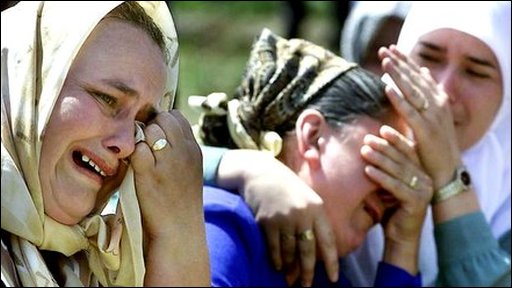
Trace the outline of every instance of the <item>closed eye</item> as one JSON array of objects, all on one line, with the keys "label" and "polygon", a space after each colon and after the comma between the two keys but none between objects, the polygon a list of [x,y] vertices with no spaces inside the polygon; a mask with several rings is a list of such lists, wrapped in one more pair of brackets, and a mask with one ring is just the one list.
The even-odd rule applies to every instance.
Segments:
[{"label": "closed eye", "polygon": [[466,73],[467,73],[471,76],[478,77],[476,78],[481,78],[485,79],[486,78],[490,78],[490,76],[488,74],[476,72],[476,71],[468,69],[467,71],[466,69]]},{"label": "closed eye", "polygon": [[440,63],[441,61],[441,59],[434,57],[431,55],[424,53],[419,53],[419,57],[420,57],[422,61],[436,63]]}]

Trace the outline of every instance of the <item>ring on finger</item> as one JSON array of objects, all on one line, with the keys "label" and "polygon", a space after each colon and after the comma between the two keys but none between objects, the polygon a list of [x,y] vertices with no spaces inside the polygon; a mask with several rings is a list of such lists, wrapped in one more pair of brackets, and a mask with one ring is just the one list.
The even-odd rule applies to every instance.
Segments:
[{"label": "ring on finger", "polygon": [[410,188],[415,189],[417,188],[418,181],[418,177],[414,175],[411,179],[408,184]]},{"label": "ring on finger", "polygon": [[421,111],[426,111],[429,107],[429,101],[426,99],[424,99],[424,102],[420,110]]},{"label": "ring on finger", "polygon": [[299,240],[306,241],[310,241],[314,239],[314,234],[312,230],[310,229],[308,229],[302,232],[298,235],[299,239]]},{"label": "ring on finger", "polygon": [[153,147],[151,147],[153,151],[159,151],[166,147],[168,143],[168,142],[165,138],[161,138],[157,140],[156,140],[152,146]]}]

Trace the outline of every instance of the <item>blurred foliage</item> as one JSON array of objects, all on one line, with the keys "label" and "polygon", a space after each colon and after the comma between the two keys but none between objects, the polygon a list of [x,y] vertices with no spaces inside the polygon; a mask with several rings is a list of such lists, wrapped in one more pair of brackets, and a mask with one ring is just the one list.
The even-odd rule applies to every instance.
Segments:
[{"label": "blurred foliage", "polygon": [[[277,34],[286,37],[285,1],[169,1],[170,7],[176,26],[180,47],[180,75],[178,91],[175,107],[181,110],[191,123],[196,123],[198,113],[189,108],[186,98],[191,95],[206,95],[213,92],[223,92],[232,95],[239,83],[247,61],[252,43],[263,28],[267,27]],[[300,37],[325,46],[328,41],[328,33],[340,33],[329,28],[332,22],[329,1],[305,1],[308,14],[301,25]]]}]

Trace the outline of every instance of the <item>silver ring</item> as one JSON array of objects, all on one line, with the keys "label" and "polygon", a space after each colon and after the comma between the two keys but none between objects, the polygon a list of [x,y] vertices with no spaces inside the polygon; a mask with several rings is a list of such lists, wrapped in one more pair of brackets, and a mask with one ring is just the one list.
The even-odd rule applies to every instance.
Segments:
[{"label": "silver ring", "polygon": [[152,146],[153,147],[151,147],[153,151],[159,151],[166,147],[168,142],[165,138],[161,138],[157,140],[156,140]]},{"label": "silver ring", "polygon": [[413,176],[410,181],[408,185],[409,185],[410,188],[415,189],[417,188],[418,181],[418,177],[417,176]]}]

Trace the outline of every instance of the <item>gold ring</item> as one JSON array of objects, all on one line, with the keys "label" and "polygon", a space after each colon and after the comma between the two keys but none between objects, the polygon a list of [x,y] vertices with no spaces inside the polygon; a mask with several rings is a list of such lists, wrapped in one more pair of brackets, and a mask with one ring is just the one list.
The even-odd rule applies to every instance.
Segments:
[{"label": "gold ring", "polygon": [[427,110],[429,107],[429,101],[427,99],[423,99],[425,100],[423,105],[422,106],[420,110],[423,111]]},{"label": "gold ring", "polygon": [[409,187],[413,189],[416,189],[417,188],[418,178],[417,176],[413,176],[410,181],[409,183]]},{"label": "gold ring", "polygon": [[161,150],[167,146],[168,141],[164,138],[160,138],[152,145],[152,149],[153,151],[157,151]]},{"label": "gold ring", "polygon": [[314,239],[314,234],[312,230],[310,229],[308,229],[299,234],[299,240],[308,241],[310,241]]}]

